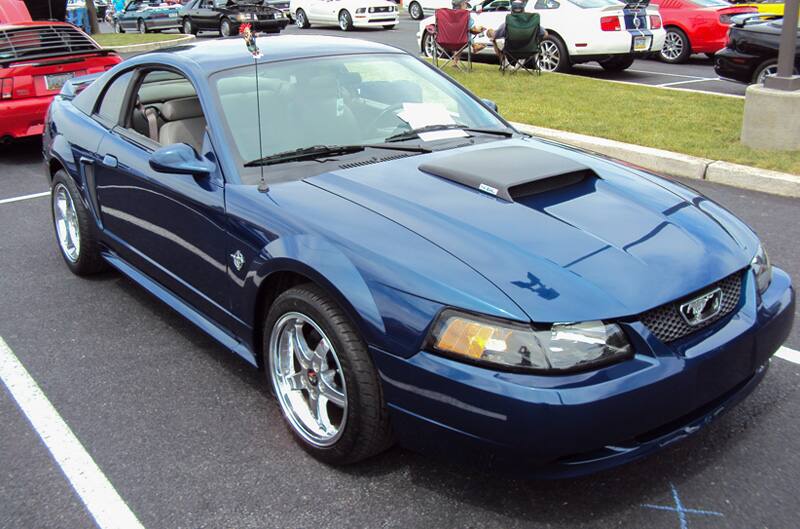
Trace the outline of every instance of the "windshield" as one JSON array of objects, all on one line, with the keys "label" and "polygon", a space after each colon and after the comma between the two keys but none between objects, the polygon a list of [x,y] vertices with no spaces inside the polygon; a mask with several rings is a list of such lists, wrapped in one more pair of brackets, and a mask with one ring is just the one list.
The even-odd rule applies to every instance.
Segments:
[{"label": "windshield", "polygon": [[[413,57],[399,54],[371,54],[295,60],[258,64],[258,102],[256,98],[256,82],[254,65],[219,72],[211,81],[217,92],[222,113],[240,164],[281,153],[323,145],[364,145],[379,144],[413,130],[439,125],[462,126],[469,128],[507,129],[505,125],[481,104],[451,82]],[[257,117],[260,105],[260,122]]]},{"label": "windshield", "polygon": [[599,8],[609,6],[618,5],[621,3],[617,0],[570,0],[570,2],[582,8],[588,9],[593,8]]}]

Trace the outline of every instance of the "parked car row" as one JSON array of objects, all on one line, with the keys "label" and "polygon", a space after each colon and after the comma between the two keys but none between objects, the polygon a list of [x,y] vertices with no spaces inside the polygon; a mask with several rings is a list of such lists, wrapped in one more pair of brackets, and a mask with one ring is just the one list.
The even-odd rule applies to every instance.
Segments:
[{"label": "parked car row", "polygon": [[[645,3],[633,2],[625,4],[616,0],[530,0],[526,6],[526,11],[539,13],[542,25],[549,35],[542,41],[539,63],[541,69],[547,71],[566,72],[573,64],[597,61],[605,70],[622,71],[630,67],[636,57],[657,53],[663,46],[666,33],[658,9]],[[503,22],[510,9],[510,0],[484,0],[473,7],[474,17],[480,26],[497,29]],[[434,17],[430,16],[420,22],[418,36],[420,51],[427,56],[432,56],[435,44],[433,35],[430,29],[435,23]],[[475,39],[477,43],[488,44],[483,53],[493,53],[488,36],[483,34]],[[427,0],[413,0],[422,3],[420,9],[429,12]]]}]

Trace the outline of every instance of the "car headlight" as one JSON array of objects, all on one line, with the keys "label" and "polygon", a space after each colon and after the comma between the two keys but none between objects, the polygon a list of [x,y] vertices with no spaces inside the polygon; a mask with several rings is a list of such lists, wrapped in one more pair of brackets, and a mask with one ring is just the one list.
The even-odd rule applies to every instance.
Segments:
[{"label": "car headlight", "polygon": [[633,356],[633,349],[619,325],[595,321],[554,324],[546,329],[536,329],[527,325],[475,316],[447,309],[440,316],[432,328],[430,343],[435,351],[454,358],[506,369],[557,372],[600,365]]},{"label": "car headlight", "polygon": [[357,10],[356,8],[356,13],[359,14],[363,14],[366,10],[366,8],[358,8]]},{"label": "car headlight", "polygon": [[772,278],[772,266],[767,253],[763,246],[760,244],[757,252],[751,261],[751,266],[754,272],[756,280],[756,284],[759,294],[763,294],[769,286]]}]

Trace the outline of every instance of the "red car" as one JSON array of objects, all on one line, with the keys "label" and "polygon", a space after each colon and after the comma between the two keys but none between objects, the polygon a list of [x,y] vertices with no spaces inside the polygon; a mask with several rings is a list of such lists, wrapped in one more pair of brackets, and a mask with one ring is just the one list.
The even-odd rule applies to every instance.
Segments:
[{"label": "red car", "polygon": [[666,33],[665,43],[659,54],[660,60],[670,63],[681,63],[686,61],[692,53],[704,53],[710,56],[725,47],[731,16],[743,13],[758,12],[756,7],[735,6],[724,0],[651,0],[651,4],[658,6]]},{"label": "red car", "polygon": [[103,49],[85,33],[71,24],[59,22],[29,22],[0,23],[0,140],[5,141],[14,138],[38,135],[42,133],[45,114],[52,99],[60,90],[65,81],[73,77],[104,71],[119,63],[121,59],[116,53]]}]

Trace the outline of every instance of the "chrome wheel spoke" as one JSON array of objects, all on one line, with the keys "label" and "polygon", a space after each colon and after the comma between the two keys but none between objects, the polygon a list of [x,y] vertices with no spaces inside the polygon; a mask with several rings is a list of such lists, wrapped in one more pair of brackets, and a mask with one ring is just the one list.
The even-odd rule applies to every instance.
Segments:
[{"label": "chrome wheel spoke", "polygon": [[333,368],[319,373],[319,390],[322,395],[332,403],[340,407],[344,407],[346,401],[344,393],[336,386],[335,380],[336,372]]},{"label": "chrome wheel spoke", "polygon": [[297,391],[305,389],[305,385],[303,373],[295,373],[286,377],[287,386],[293,391]]},{"label": "chrome wheel spoke", "polygon": [[303,334],[303,328],[302,323],[296,323],[291,331],[292,348],[299,364],[305,369],[309,369],[314,358],[314,353],[310,349]]}]

